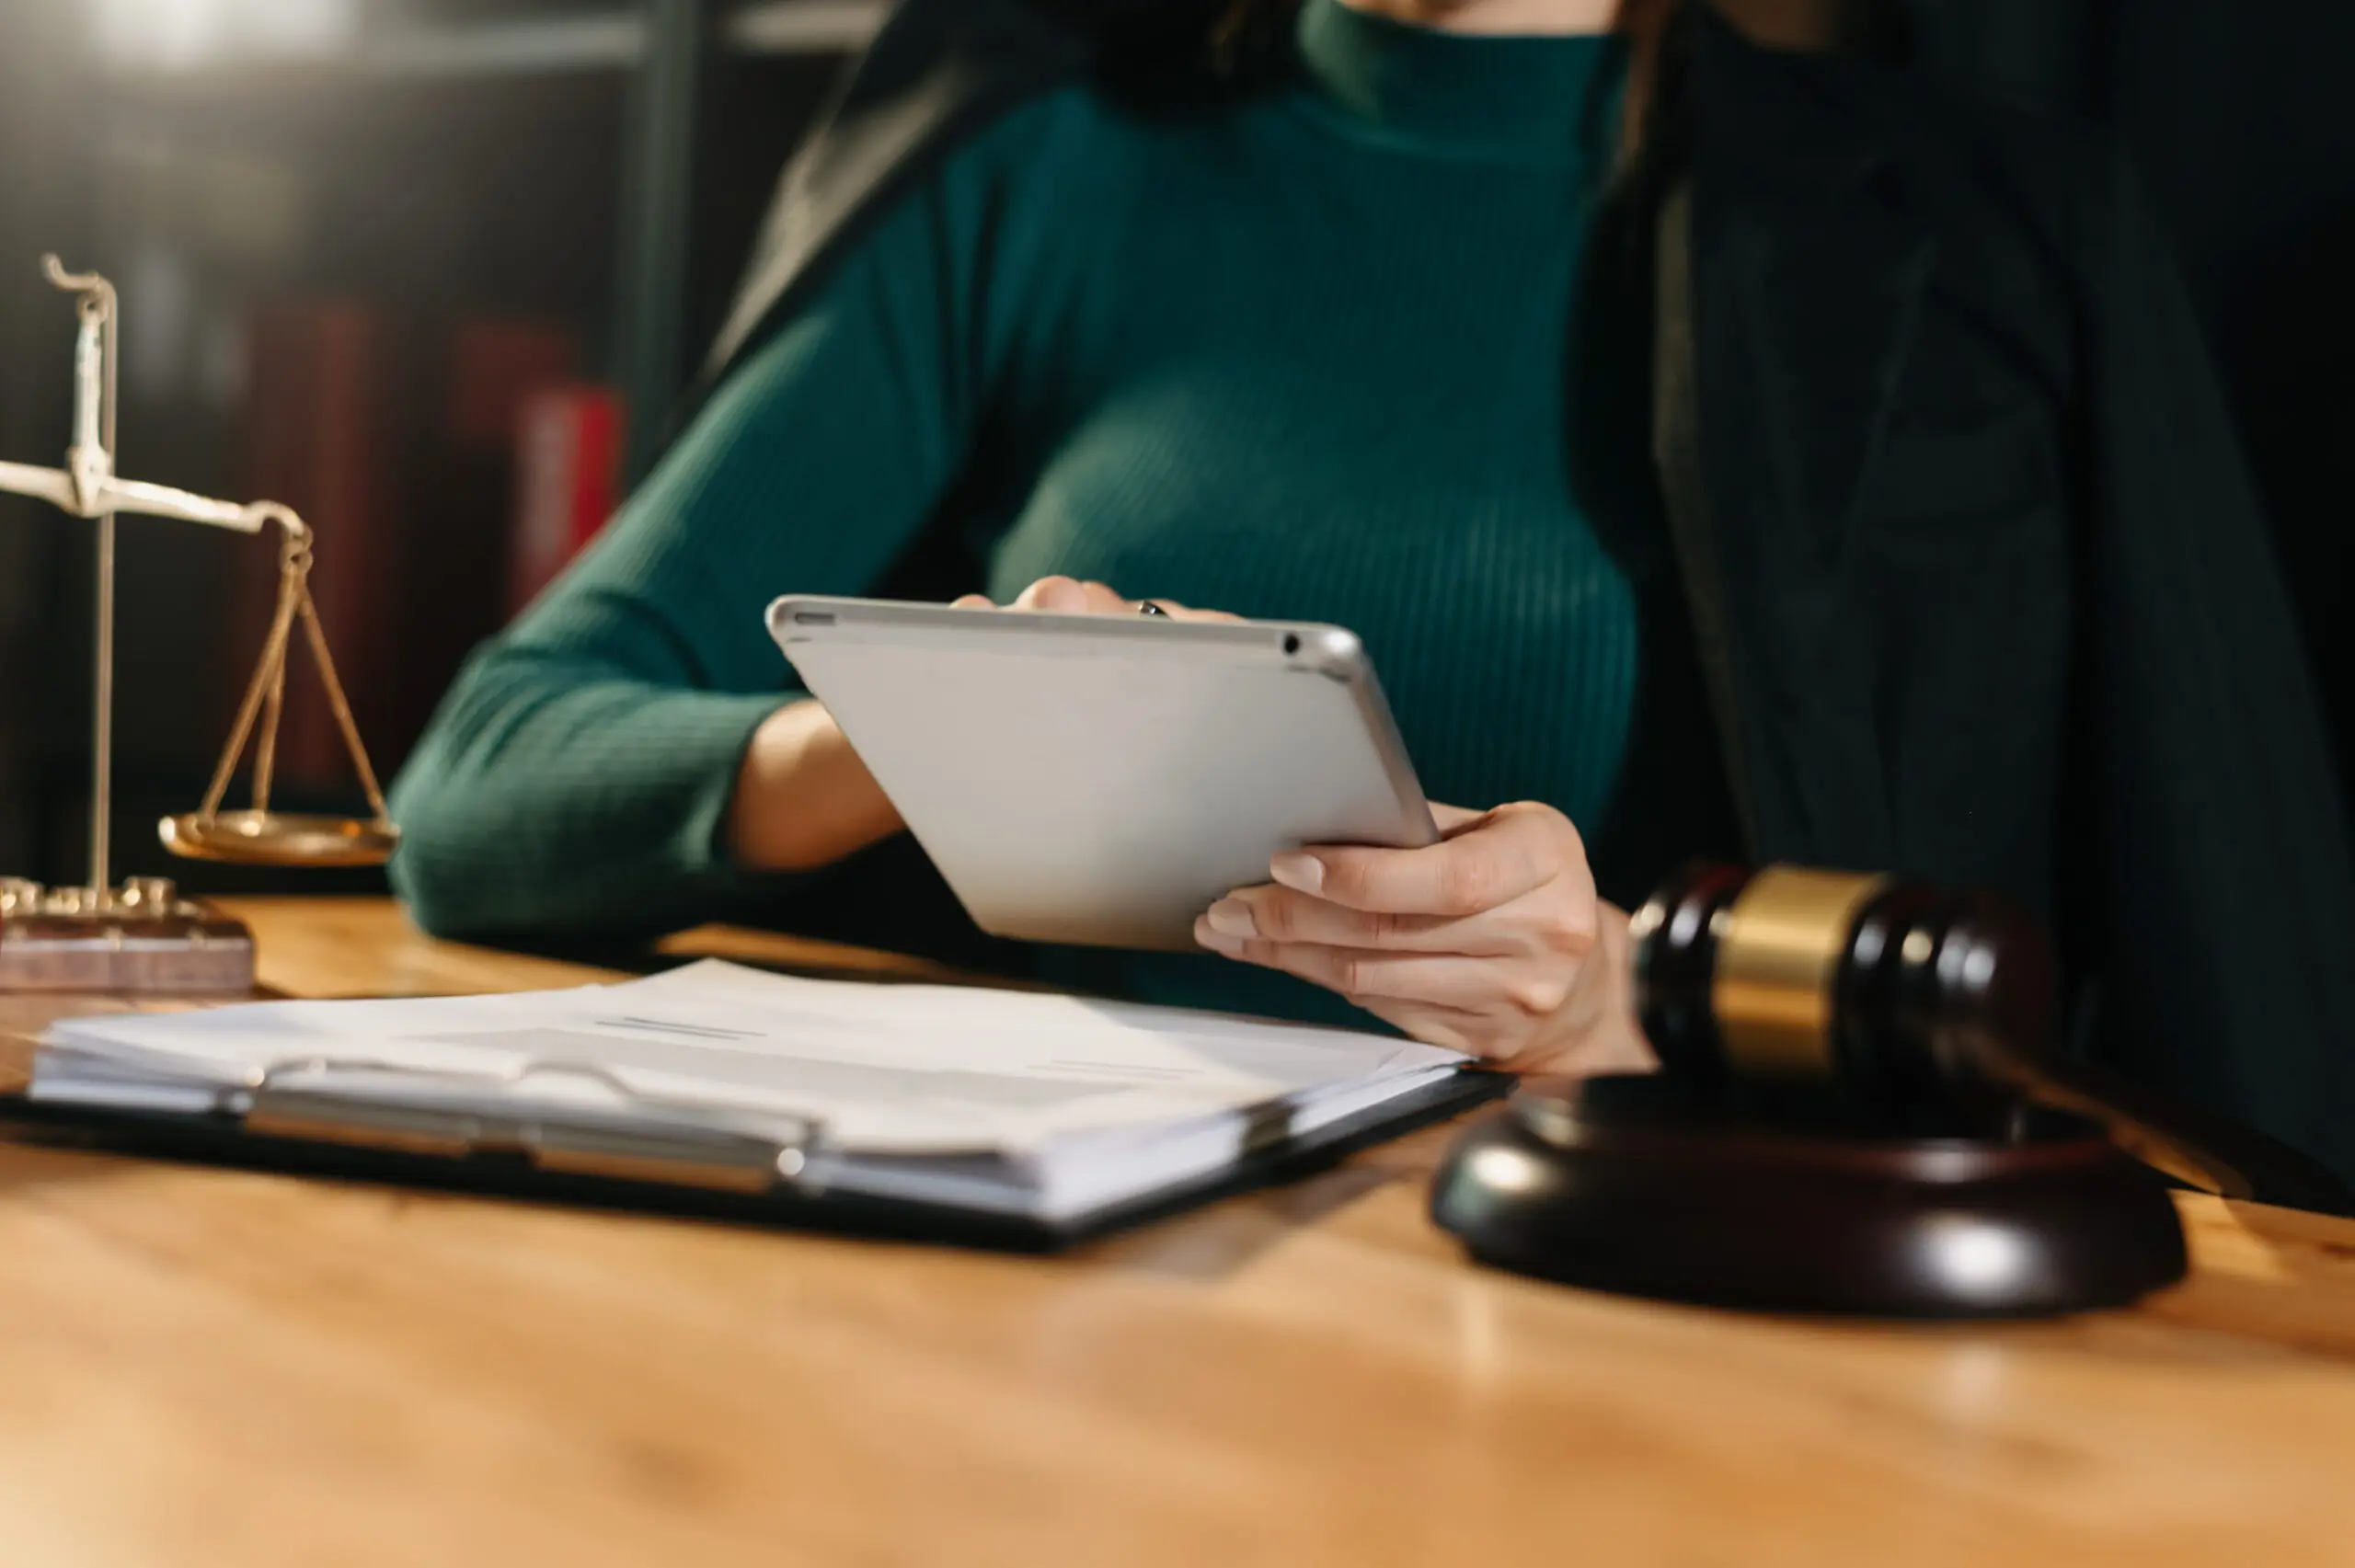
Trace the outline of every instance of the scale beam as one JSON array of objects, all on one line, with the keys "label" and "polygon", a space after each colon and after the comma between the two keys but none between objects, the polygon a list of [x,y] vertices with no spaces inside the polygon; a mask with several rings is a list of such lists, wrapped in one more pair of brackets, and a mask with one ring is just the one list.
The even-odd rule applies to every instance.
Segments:
[{"label": "scale beam", "polygon": [[71,478],[63,472],[0,461],[0,491],[39,499],[70,514],[80,516],[79,504]]},{"label": "scale beam", "polygon": [[0,461],[0,491],[45,501],[69,515],[93,520],[118,513],[131,513],[192,522],[247,533],[260,532],[273,514],[267,506],[231,504],[166,486],[108,477],[96,482],[86,501],[78,492],[72,474]]}]

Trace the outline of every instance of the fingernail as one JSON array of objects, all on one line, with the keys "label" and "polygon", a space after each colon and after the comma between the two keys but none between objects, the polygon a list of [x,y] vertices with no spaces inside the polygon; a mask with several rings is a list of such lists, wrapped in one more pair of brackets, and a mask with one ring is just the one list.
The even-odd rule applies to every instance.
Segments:
[{"label": "fingernail", "polygon": [[1239,899],[1224,898],[1213,904],[1204,916],[1212,930],[1224,935],[1246,938],[1258,935],[1256,918],[1249,905]]},{"label": "fingernail", "polygon": [[1321,862],[1310,854],[1292,853],[1276,855],[1270,863],[1270,874],[1273,880],[1281,886],[1310,894],[1321,893],[1327,870]]},{"label": "fingernail", "polygon": [[1213,929],[1205,919],[1197,921],[1194,932],[1195,940],[1203,947],[1225,956],[1234,957],[1243,950],[1242,941]]}]

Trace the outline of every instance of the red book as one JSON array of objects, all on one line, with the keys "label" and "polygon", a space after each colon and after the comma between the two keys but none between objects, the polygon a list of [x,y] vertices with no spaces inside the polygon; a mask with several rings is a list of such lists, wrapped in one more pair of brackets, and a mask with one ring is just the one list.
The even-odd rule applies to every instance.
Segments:
[{"label": "red book", "polygon": [[602,529],[618,505],[625,422],[620,395],[611,387],[582,383],[544,390],[524,401],[518,434],[517,508],[508,579],[508,610],[516,614],[549,585]]},{"label": "red book", "polygon": [[[292,301],[265,309],[254,319],[247,429],[250,494],[292,504],[317,533],[313,590],[361,727],[381,775],[396,771],[470,647],[495,631],[504,612],[515,494],[517,439],[524,409],[543,389],[569,385],[577,372],[577,338],[560,324],[484,315],[454,321],[438,341],[430,326],[366,303]],[[306,653],[298,643],[282,728],[280,774],[294,796],[350,789],[353,776]],[[256,551],[256,571],[236,633],[236,656],[250,666],[267,626],[271,551]]]},{"label": "red book", "polygon": [[[385,586],[396,578],[403,551],[401,526],[409,493],[399,336],[383,313],[361,303],[300,300],[267,307],[252,322],[246,449],[249,495],[291,505],[313,529],[316,544],[311,591],[362,733],[374,746],[396,705],[393,690],[399,653],[399,603]],[[295,792],[350,787],[356,780],[307,647],[298,632],[292,649],[278,756],[278,776]],[[278,585],[277,538],[258,544],[244,570],[227,656],[237,670],[229,692],[241,693],[263,642]]]},{"label": "red book", "polygon": [[419,452],[420,487],[427,491],[404,530],[409,552],[401,586],[405,602],[404,669],[396,738],[404,745],[420,732],[470,650],[506,619],[508,564],[512,555],[519,433],[527,406],[545,390],[570,383],[578,372],[578,338],[560,322],[479,314],[456,319],[448,327],[430,441]]},{"label": "red book", "polygon": [[526,318],[476,316],[459,320],[452,333],[444,427],[445,437],[461,451],[511,453],[521,412],[534,395],[551,387],[568,383],[576,376],[577,347],[574,336],[559,324]]}]

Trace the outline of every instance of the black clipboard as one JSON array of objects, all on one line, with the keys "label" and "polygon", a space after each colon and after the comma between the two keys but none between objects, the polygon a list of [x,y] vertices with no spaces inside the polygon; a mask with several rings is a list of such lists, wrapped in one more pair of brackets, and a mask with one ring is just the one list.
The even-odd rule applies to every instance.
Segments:
[{"label": "black clipboard", "polygon": [[1312,1175],[1358,1152],[1501,1097],[1515,1081],[1509,1075],[1466,1066],[1440,1081],[1304,1134],[1283,1133],[1277,1116],[1250,1139],[1241,1158],[1215,1172],[1069,1219],[1046,1219],[810,1186],[785,1178],[761,1191],[741,1191],[668,1178],[653,1161],[637,1176],[546,1168],[523,1153],[363,1145],[251,1130],[244,1118],[225,1112],[193,1115],[93,1110],[11,1097],[0,1099],[0,1138],[20,1144],[683,1219],[1020,1253],[1053,1253],[1233,1196]]}]

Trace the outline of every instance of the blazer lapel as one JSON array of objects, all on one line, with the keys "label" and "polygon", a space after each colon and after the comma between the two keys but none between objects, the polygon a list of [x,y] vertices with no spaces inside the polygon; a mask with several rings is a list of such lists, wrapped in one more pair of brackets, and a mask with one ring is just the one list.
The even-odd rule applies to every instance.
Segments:
[{"label": "blazer lapel", "polygon": [[1694,87],[1697,120],[1694,238],[1703,311],[1715,307],[1740,335],[1724,364],[1771,443],[1764,476],[1804,538],[1836,550],[1855,524],[1860,486],[1898,390],[1936,255],[1932,235],[1905,206],[1895,144],[1853,107],[1854,67],[1809,57],[1775,53],[1751,44],[1704,7]]},{"label": "blazer lapel", "polygon": [[1852,208],[1811,200],[1775,214],[1750,210],[1718,211],[1713,234],[1705,222],[1700,244],[1715,247],[1726,275],[1717,298],[1733,308],[1729,324],[1741,333],[1740,394],[1762,429],[1774,503],[1789,526],[1786,543],[1804,545],[1814,568],[1832,570],[1857,524],[1862,479],[1883,434],[1902,375],[1934,256],[1929,240]]},{"label": "blazer lapel", "polygon": [[[1867,475],[1896,404],[1936,254],[1930,235],[1903,202],[1895,149],[1849,101],[1844,65],[1761,51],[1705,14],[1694,59],[1689,273],[1693,451],[1715,589],[1696,589],[1696,616],[1717,618],[1718,666],[1738,756],[1734,778],[1759,855],[1865,867],[1884,864],[1894,848],[1893,812],[1875,713],[1875,671],[1844,592]],[[1683,550],[1689,582],[1695,555]]]}]

